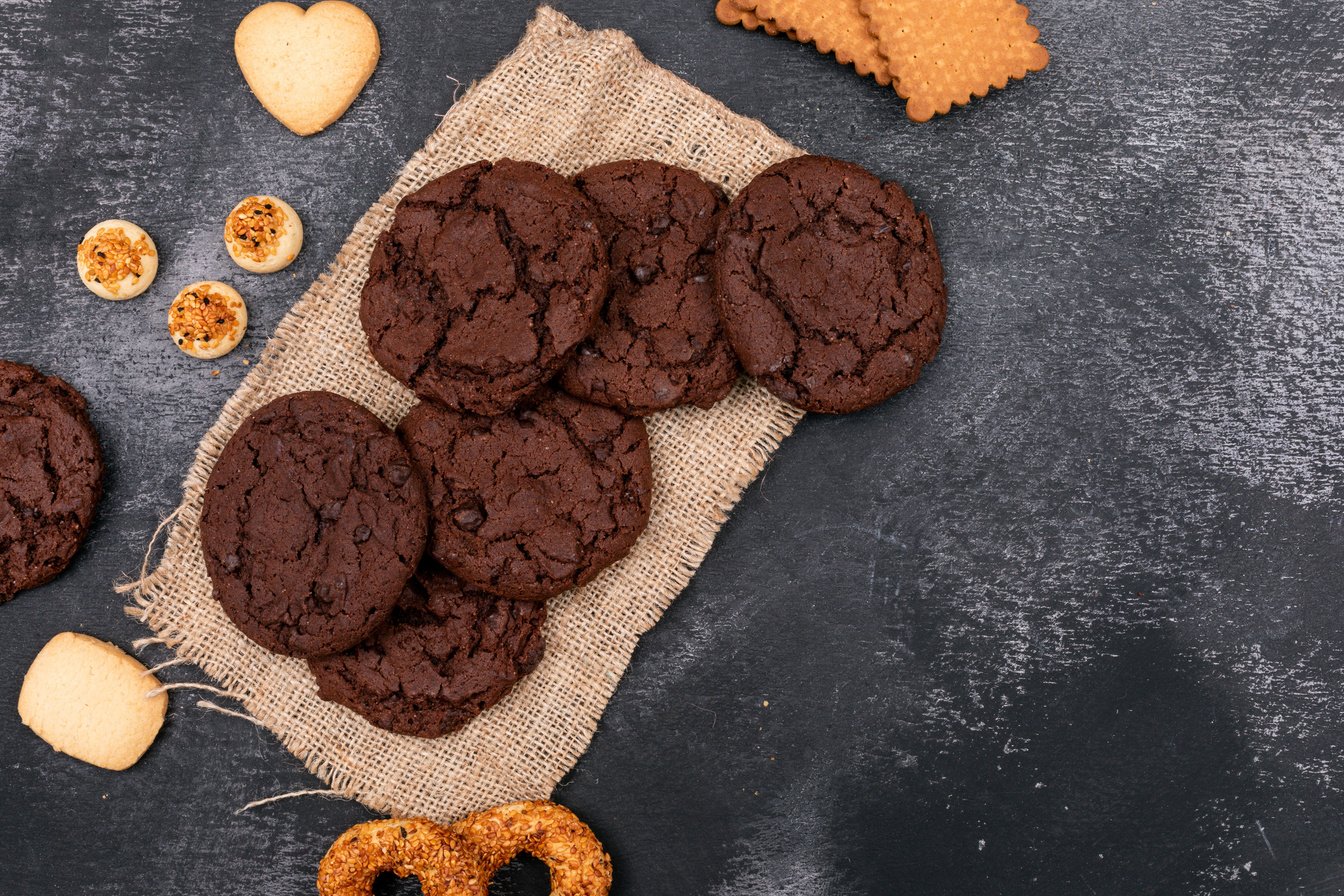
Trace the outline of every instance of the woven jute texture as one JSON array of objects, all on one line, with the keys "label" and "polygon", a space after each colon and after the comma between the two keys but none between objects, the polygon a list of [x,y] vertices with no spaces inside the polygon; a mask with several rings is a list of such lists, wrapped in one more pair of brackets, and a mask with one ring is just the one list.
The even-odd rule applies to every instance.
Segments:
[{"label": "woven jute texture", "polygon": [[551,600],[544,662],[504,700],[453,735],[430,741],[381,731],[348,710],[319,699],[315,682],[302,661],[275,656],[251,642],[232,625],[216,602],[203,564],[198,525],[206,479],[223,446],[248,413],[282,394],[309,389],[329,389],[365,405],[393,426],[415,402],[414,397],[375,364],[358,321],[359,298],[374,238],[389,224],[398,200],[436,176],[478,159],[533,159],[569,175],[590,165],[626,158],[650,158],[691,168],[734,194],[764,167],[800,152],[758,123],[740,116],[645,59],[622,32],[584,30],[554,10],[542,7],[516,50],[457,103],[387,191],[360,220],[333,263],[283,319],[260,359],[200,443],[158,568],[126,588],[132,596],[130,611],[180,655],[204,669],[334,790],[382,812],[450,820],[474,810],[515,799],[546,797],[585,750],[640,637],[687,584],[737,500],[802,414],[745,380],[712,410],[682,409],[649,418],[656,484],[650,525],[630,555],[587,586]]}]

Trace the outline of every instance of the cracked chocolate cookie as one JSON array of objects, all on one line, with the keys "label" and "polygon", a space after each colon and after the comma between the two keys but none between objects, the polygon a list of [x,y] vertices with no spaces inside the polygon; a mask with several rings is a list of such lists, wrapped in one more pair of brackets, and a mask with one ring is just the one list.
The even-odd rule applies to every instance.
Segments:
[{"label": "cracked chocolate cookie", "polygon": [[648,523],[653,482],[647,432],[642,420],[548,389],[511,412],[491,418],[455,412],[426,401],[412,409],[398,429],[426,483],[431,513],[430,554],[467,584],[508,598],[542,600],[587,582],[627,553]]},{"label": "cracked chocolate cookie", "polygon": [[86,535],[101,494],[104,467],[97,435],[88,417],[84,398],[61,378],[45,375],[26,365],[0,360],[0,604],[9,600],[19,591],[47,583],[67,567]]},{"label": "cracked chocolate cookie", "polygon": [[721,220],[715,264],[717,309],[743,368],[781,399],[807,411],[845,413],[869,407],[912,385],[939,348],[947,307],[942,267],[930,223],[896,182],[881,183],[874,175],[851,163],[818,156],[803,156],[779,163],[763,171],[735,198]]},{"label": "cracked chocolate cookie", "polygon": [[543,602],[509,600],[463,586],[460,581],[428,560],[407,585],[389,620],[370,638],[348,651],[307,661],[319,685],[319,697],[352,709],[376,726],[397,733],[433,739],[457,729],[503,698],[515,683],[534,669],[544,653],[542,627],[547,613]]},{"label": "cracked chocolate cookie", "polygon": [[387,619],[421,557],[427,536],[427,510],[423,485],[403,445],[369,410],[331,392],[302,392],[283,396],[257,410],[243,422],[221,452],[207,483],[200,529],[206,568],[223,609],[244,634],[273,652],[302,658],[345,651],[362,641]]},{"label": "cracked chocolate cookie", "polygon": [[555,375],[594,326],[607,287],[607,255],[591,204],[560,174],[533,162],[477,162],[438,178],[400,201],[392,225],[376,241],[359,313],[373,356],[387,371],[419,395],[456,409],[491,415],[507,411]]},{"label": "cracked chocolate cookie", "polygon": [[576,176],[573,183],[596,207],[598,226],[609,248],[610,278],[607,297],[597,326],[560,375],[560,385],[574,396],[640,416],[688,403],[708,407],[729,393],[738,376],[737,361],[722,329],[714,303],[711,265],[718,214],[725,204],[722,193],[691,171],[652,161],[621,161],[591,168]]}]

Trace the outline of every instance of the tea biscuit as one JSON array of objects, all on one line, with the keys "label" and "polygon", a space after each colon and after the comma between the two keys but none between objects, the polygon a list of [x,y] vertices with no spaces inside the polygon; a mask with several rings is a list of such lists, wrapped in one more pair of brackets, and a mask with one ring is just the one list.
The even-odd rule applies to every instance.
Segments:
[{"label": "tea biscuit", "polygon": [[144,230],[131,222],[120,219],[110,219],[95,225],[87,231],[77,249],[77,267],[81,280],[90,291],[102,298],[115,301],[130,299],[143,293],[154,281],[158,267],[157,249],[153,241]]},{"label": "tea biscuit", "polygon": [[289,2],[269,2],[255,8],[239,23],[234,40],[235,57],[247,83],[264,108],[289,129],[302,136],[317,133],[338,120],[352,104],[376,68],[380,53],[378,31],[372,20],[360,8],[343,0],[322,0],[306,10]]},{"label": "tea biscuit", "polygon": [[387,619],[420,560],[426,539],[427,515],[423,485],[401,443],[369,410],[330,391],[288,394],[265,405],[245,419],[220,453],[206,485],[200,527],[205,566],[223,610],[245,635],[273,652],[305,658],[345,651],[367,638]]},{"label": "tea biscuit", "polygon": [[787,29],[794,40],[813,44],[822,54],[833,54],[838,63],[853,66],[861,76],[871,76],[882,86],[892,83],[891,70],[869,28],[868,20],[859,7],[859,0],[727,0],[759,18],[774,22],[780,29]]},{"label": "tea biscuit", "polygon": [[274,196],[261,195],[247,197],[237,204],[225,219],[224,240],[229,256],[241,267],[253,273],[272,273],[287,267],[297,256],[303,245],[303,227],[299,216],[289,204]]},{"label": "tea biscuit", "polygon": [[918,0],[857,0],[868,18],[869,27],[897,80],[897,93],[907,100],[907,116],[921,122],[948,112],[953,104],[964,105],[974,96],[983,98],[991,87],[1004,88],[1010,79],[1024,79],[1029,72],[1041,70],[1049,63],[1049,52],[1037,42],[1039,31],[1027,23],[1028,8],[1011,0],[941,0],[937,4]]},{"label": "tea biscuit", "polygon": [[93,765],[115,771],[125,770],[136,763],[153,743],[163,723],[168,702],[167,692],[152,694],[161,684],[142,664],[113,645],[83,634],[64,631],[51,639],[36,656],[24,678],[17,706],[21,721],[57,751]]},{"label": "tea biscuit", "polygon": [[104,466],[97,434],[87,414],[85,398],[61,378],[45,375],[26,365],[0,360],[0,604],[12,598],[17,592],[49,582],[68,566],[87,534],[102,492]]},{"label": "tea biscuit", "polygon": [[428,401],[414,407],[397,428],[426,482],[431,510],[431,554],[466,584],[508,598],[542,600],[587,582],[628,552],[648,524],[653,484],[647,432],[643,421],[548,389],[509,413],[492,417],[458,413]]},{"label": "tea biscuit", "polygon": [[652,161],[622,161],[589,168],[574,177],[574,185],[594,204],[599,229],[609,248],[610,284],[598,324],[560,375],[560,385],[573,396],[640,416],[686,404],[709,407],[728,393],[738,378],[737,361],[723,332],[714,306],[711,262],[719,213],[726,203],[721,192],[692,171]]},{"label": "tea biscuit", "polygon": [[769,167],[746,186],[723,215],[715,261],[718,310],[743,368],[781,399],[808,411],[843,414],[871,406],[913,384],[939,347],[947,309],[943,271],[930,223],[895,182],[883,183],[858,165],[819,156],[800,156]]},{"label": "tea biscuit", "polygon": [[565,364],[596,323],[607,289],[608,257],[592,205],[561,175],[536,163],[504,160],[471,164],[438,178],[400,201],[392,224],[375,242],[359,313],[374,359],[418,395],[457,409],[482,414],[504,413],[550,380]]},{"label": "tea biscuit", "polygon": [[545,602],[510,600],[469,588],[432,561],[426,561],[408,584],[388,621],[367,640],[344,652],[307,661],[319,685],[319,697],[348,707],[376,726],[397,733],[433,739],[456,730],[499,701],[540,662],[545,647],[541,629],[546,617]]},{"label": "tea biscuit", "polygon": [[734,0],[718,0],[715,10],[716,18],[720,23],[731,26],[739,25],[750,32],[759,29],[772,36],[784,33],[791,39],[796,39],[792,33],[780,28],[772,20],[758,18],[753,12],[741,9],[735,5]]},{"label": "tea biscuit", "polygon": [[185,353],[199,359],[215,359],[227,354],[237,346],[246,332],[248,317],[247,307],[240,294],[230,286],[218,281],[199,281],[182,288],[170,306],[168,317],[168,331],[174,343]]}]

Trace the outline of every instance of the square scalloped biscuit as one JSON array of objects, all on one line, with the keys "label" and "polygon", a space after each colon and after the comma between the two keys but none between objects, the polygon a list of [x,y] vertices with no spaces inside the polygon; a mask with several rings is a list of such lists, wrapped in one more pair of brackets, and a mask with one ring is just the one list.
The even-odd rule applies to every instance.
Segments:
[{"label": "square scalloped biscuit", "polygon": [[352,104],[376,68],[381,51],[376,25],[362,9],[344,0],[322,0],[306,10],[290,2],[268,2],[252,10],[238,26],[234,41],[235,56],[247,83],[264,108],[289,129],[303,137],[319,132],[338,120]]},{"label": "square scalloped biscuit", "polygon": [[1029,72],[1043,69],[1050,59],[1047,49],[1036,42],[1040,32],[1026,22],[1029,9],[1013,0],[944,0],[934,3],[923,0],[859,0],[872,32],[896,79],[898,95],[907,100],[907,116],[916,121],[927,121],[935,114],[946,114],[953,104],[964,105],[974,96],[983,98],[991,87],[1004,88],[1009,79],[1023,79]]},{"label": "square scalloped biscuit", "polygon": [[770,19],[763,19],[751,12],[740,8],[734,4],[733,0],[718,0],[715,9],[716,18],[720,23],[731,26],[740,26],[747,30],[752,31],[759,29],[772,36],[783,33],[791,39],[796,40],[796,36],[791,32],[781,28]]},{"label": "square scalloped biscuit", "polygon": [[881,85],[891,84],[892,76],[887,61],[880,51],[877,40],[870,31],[867,18],[860,9],[860,0],[723,0],[760,20],[774,22],[780,29],[787,29],[793,39],[814,45],[819,52],[833,55],[840,64],[852,65],[861,76],[872,76]]},{"label": "square scalloped biscuit", "polygon": [[25,676],[17,704],[21,721],[57,751],[108,770],[121,771],[134,765],[154,741],[164,721],[168,700],[167,693],[146,696],[161,686],[142,664],[115,646],[84,634],[65,632],[54,636],[40,651]]}]

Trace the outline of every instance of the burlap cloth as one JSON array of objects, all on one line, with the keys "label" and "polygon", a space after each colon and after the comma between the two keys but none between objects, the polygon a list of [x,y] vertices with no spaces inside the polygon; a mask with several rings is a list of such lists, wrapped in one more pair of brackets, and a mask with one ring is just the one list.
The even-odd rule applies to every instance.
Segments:
[{"label": "burlap cloth", "polygon": [[536,160],[569,175],[593,164],[626,158],[650,158],[691,168],[734,193],[763,167],[800,152],[756,122],[743,118],[646,59],[623,32],[583,30],[558,12],[542,7],[514,52],[454,106],[390,188],[360,220],[333,263],[283,319],[260,359],[199,445],[160,563],[153,573],[125,587],[132,595],[131,614],[142,620],[182,657],[202,667],[333,790],[383,812],[447,819],[512,799],[545,797],[584,752],[638,641],[692,577],[734,504],[802,414],[746,381],[711,410],[682,409],[649,418],[656,483],[650,526],[630,555],[587,586],[550,601],[545,660],[505,700],[453,735],[429,741],[376,729],[349,710],[318,699],[316,685],[304,662],[272,655],[239,633],[213,598],[201,555],[198,526],[205,483],[221,448],[248,413],[275,397],[298,390],[325,389],[346,395],[395,425],[416,399],[374,363],[358,320],[359,297],[374,239],[388,224],[398,200],[436,176],[475,160],[505,157]]}]

